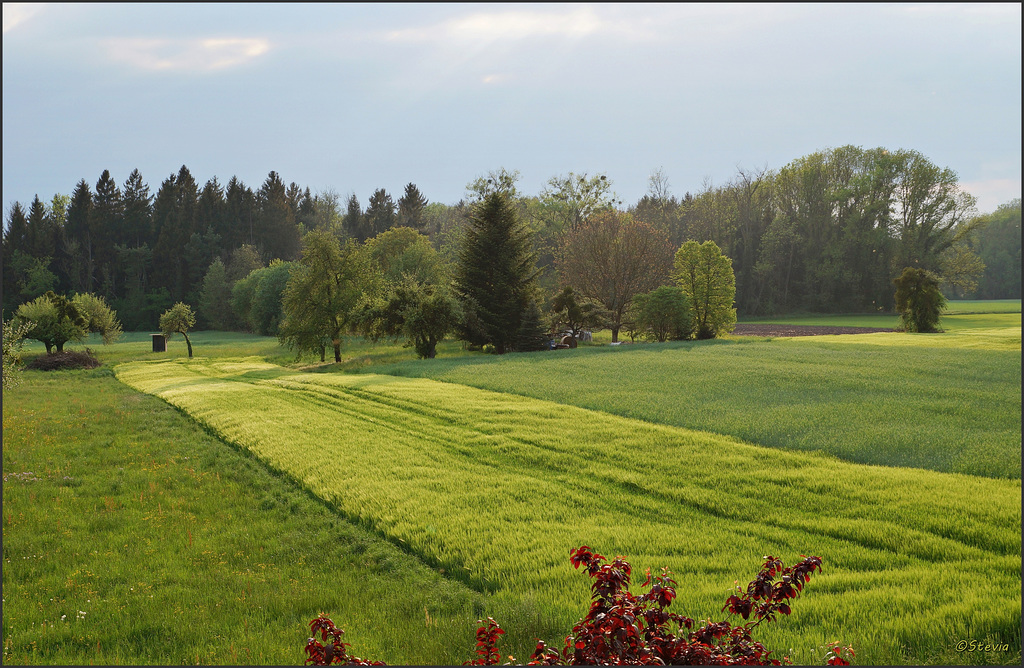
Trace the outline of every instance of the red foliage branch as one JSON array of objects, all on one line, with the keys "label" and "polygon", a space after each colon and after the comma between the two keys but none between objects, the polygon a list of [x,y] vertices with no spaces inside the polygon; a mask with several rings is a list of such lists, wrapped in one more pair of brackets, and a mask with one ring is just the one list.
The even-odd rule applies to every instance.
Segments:
[{"label": "red foliage branch", "polygon": [[[667,569],[653,578],[648,568],[643,586],[647,593],[635,594],[629,591],[632,573],[631,565],[620,556],[611,562],[585,545],[570,551],[570,562],[577,569],[584,567],[591,579],[592,602],[586,617],[573,627],[560,652],[539,640],[528,665],[779,665],[790,662],[789,658],[775,659],[763,645],[752,638],[752,632],[763,622],[775,621],[777,614],[790,615],[790,601],[799,596],[814,571],[821,572],[821,559],[813,555],[790,567],[774,556],[767,556],[754,580],[744,589],[738,586],[722,609],[744,618],[745,623],[735,626],[726,621],[716,622],[706,621],[696,630],[693,619],[667,611],[676,596],[677,584]],[[307,664],[328,665],[333,662],[354,665],[374,665],[347,654],[348,644],[340,642],[341,633],[328,618],[322,616],[310,623],[314,637],[319,630],[324,641],[331,636],[332,644],[325,648],[312,637],[307,644]],[[504,632],[493,618],[477,629],[476,658],[468,665],[497,665],[502,658],[496,644]],[[832,643],[825,658],[828,665],[847,665],[854,654],[852,648]]]}]

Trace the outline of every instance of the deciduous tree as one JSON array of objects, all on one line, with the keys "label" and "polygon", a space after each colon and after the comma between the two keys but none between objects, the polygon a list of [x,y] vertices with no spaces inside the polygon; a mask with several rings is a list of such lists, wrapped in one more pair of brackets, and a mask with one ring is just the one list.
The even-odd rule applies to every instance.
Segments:
[{"label": "deciduous tree", "polygon": [[279,339],[300,353],[319,351],[323,360],[325,347],[328,343],[333,347],[335,363],[341,361],[340,352],[343,334],[351,326],[354,309],[362,292],[360,282],[365,270],[365,263],[356,243],[350,241],[343,247],[332,234],[322,231],[311,231],[304,236],[302,255],[287,284],[283,299],[284,319],[280,326]]},{"label": "deciduous tree", "polygon": [[72,302],[65,297],[51,292],[47,293],[32,301],[21,305],[18,309],[17,314],[21,321],[29,323],[30,327],[25,336],[43,343],[49,355],[55,347],[57,352],[62,352],[66,341],[82,341],[88,332],[88,322]]},{"label": "deciduous tree", "polygon": [[607,211],[595,215],[565,235],[556,262],[562,285],[572,285],[580,295],[596,300],[611,313],[609,324],[612,332],[612,341],[617,342],[624,315],[634,296],[651,290],[668,280],[672,264],[672,250],[665,232],[621,212]]},{"label": "deciduous tree", "polygon": [[160,316],[159,326],[162,333],[169,340],[174,333],[180,333],[186,341],[189,359],[193,357],[193,351],[188,333],[196,325],[196,318],[190,306],[182,302],[178,302]]},{"label": "deciduous tree", "polygon": [[702,244],[692,241],[685,242],[676,253],[674,277],[684,292],[693,310],[695,334],[697,339],[709,339],[732,331],[736,321],[736,311],[734,307],[735,283],[731,260],[722,253],[717,244],[709,240]]}]

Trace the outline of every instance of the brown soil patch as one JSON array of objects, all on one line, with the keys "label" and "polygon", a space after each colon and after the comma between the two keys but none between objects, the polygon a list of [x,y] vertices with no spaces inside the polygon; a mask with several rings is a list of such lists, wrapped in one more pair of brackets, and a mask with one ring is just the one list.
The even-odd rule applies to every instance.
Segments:
[{"label": "brown soil patch", "polygon": [[800,325],[740,323],[736,325],[732,335],[744,336],[783,337],[848,334],[858,334],[884,332],[893,332],[894,329],[863,327],[822,326]]}]

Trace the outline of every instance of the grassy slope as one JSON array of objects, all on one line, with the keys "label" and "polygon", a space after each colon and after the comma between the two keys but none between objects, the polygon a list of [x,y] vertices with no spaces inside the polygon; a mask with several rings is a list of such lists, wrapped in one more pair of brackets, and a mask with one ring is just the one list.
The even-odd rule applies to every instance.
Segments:
[{"label": "grassy slope", "polygon": [[[242,452],[230,448],[164,402],[126,387],[103,368],[84,372],[26,372],[23,385],[3,395],[3,659],[5,664],[135,664],[228,663],[301,664],[308,620],[325,610],[343,625],[357,654],[402,663],[460,663],[470,657],[475,620],[485,608],[486,598],[432,570],[377,535],[339,518],[337,513]],[[551,628],[535,627],[524,631],[552,634]],[[507,608],[492,613],[514,617]]]},{"label": "grassy slope", "polygon": [[386,377],[294,374],[260,362],[193,361],[119,366],[121,380],[166,399],[298,481],[348,515],[369,523],[427,560],[508,604],[551,605],[556,619],[569,626],[584,608],[587,590],[563,562],[567,548],[585,542],[607,553],[630,555],[639,568],[669,565],[685,583],[676,607],[691,615],[715,614],[731,580],[752,572],[763,553],[792,558],[812,551],[825,557],[829,575],[815,582],[793,616],[769,635],[783,647],[793,647],[796,662],[812,661],[811,649],[837,637],[854,642],[863,661],[878,663],[954,660],[950,638],[991,636],[1019,644],[1020,604],[1020,482],[967,477],[909,469],[860,466],[817,455],[757,448],[717,435],[652,424],[531,399],[427,380]]},{"label": "grassy slope", "polygon": [[[1017,328],[975,329],[965,326],[951,333],[932,335],[886,334],[810,337],[788,339],[676,343],[596,347],[508,356],[445,358],[375,367],[381,373],[424,377],[560,402],[654,422],[733,435],[749,442],[780,448],[824,451],[855,462],[1020,479],[1021,474],[1020,349],[1019,315],[997,317],[1016,318]],[[963,319],[989,320],[998,316],[957,316]]]}]

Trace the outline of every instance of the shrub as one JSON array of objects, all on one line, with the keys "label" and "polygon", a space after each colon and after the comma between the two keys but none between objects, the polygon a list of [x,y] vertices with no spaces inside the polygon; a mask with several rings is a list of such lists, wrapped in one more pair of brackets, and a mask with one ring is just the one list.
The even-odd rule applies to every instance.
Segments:
[{"label": "shrub", "polygon": [[91,369],[101,366],[100,362],[88,347],[84,352],[78,351],[67,351],[44,354],[25,365],[27,369],[45,371],[77,369]]},{"label": "shrub", "polygon": [[693,312],[681,287],[661,286],[650,292],[634,297],[631,312],[634,316],[636,330],[643,333],[646,339],[661,342],[691,338],[694,333]]},{"label": "shrub", "polygon": [[939,290],[939,278],[928,271],[907,266],[894,282],[896,287],[895,298],[895,306],[901,318],[900,329],[907,332],[917,332],[926,333],[939,331],[938,327],[940,315],[946,304],[946,300]]},{"label": "shrub", "polygon": [[[620,556],[611,562],[585,545],[570,551],[570,561],[575,568],[584,567],[592,580],[592,602],[586,617],[573,627],[560,652],[539,640],[529,665],[727,665],[780,665],[789,658],[773,659],[770,652],[751,635],[761,623],[775,621],[778,614],[790,615],[790,600],[797,598],[815,570],[821,572],[821,558],[814,556],[806,557],[795,566],[785,567],[781,560],[773,556],[767,556],[756,578],[744,589],[738,586],[721,610],[743,617],[744,624],[734,626],[727,621],[706,622],[694,631],[694,621],[690,618],[666,611],[676,596],[677,584],[667,569],[653,578],[648,568],[643,586],[649,590],[642,595],[629,592],[632,566]],[[323,615],[310,623],[313,634],[306,644],[307,664],[324,665],[339,663],[354,665],[375,665],[347,654],[349,645],[340,641],[342,631]],[[476,657],[471,665],[497,665],[502,658],[496,644],[504,632],[495,620],[489,619],[477,629]],[[852,648],[833,643],[826,657],[827,665],[849,665],[848,657],[854,656]],[[327,647],[315,638],[318,631],[323,641],[332,640]]]},{"label": "shrub", "polygon": [[20,381],[18,367],[21,361],[20,354],[25,334],[31,326],[29,323],[11,320],[2,322],[2,389],[7,390],[17,386]]},{"label": "shrub", "polygon": [[77,310],[86,319],[88,331],[98,333],[102,336],[104,344],[110,344],[119,339],[123,333],[121,324],[116,314],[108,305],[103,297],[88,293],[82,293],[74,296],[71,301]]}]

